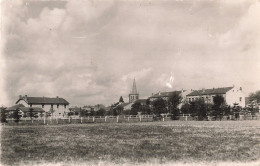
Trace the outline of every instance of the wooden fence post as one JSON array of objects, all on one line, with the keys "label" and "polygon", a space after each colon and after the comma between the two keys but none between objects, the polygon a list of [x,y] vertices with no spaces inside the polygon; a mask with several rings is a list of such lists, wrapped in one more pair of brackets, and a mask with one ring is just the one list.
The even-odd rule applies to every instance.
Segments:
[{"label": "wooden fence post", "polygon": [[93,115],[93,122],[95,122],[95,117]]},{"label": "wooden fence post", "polygon": [[130,119],[128,116],[128,123]]},{"label": "wooden fence post", "polygon": [[44,118],[44,125],[45,123],[45,116]]},{"label": "wooden fence post", "polygon": [[142,120],[142,116],[140,114],[140,123]]},{"label": "wooden fence post", "polygon": [[186,116],[186,120],[187,122],[187,117],[189,116]]},{"label": "wooden fence post", "polygon": [[81,124],[82,122],[82,116],[81,118]]},{"label": "wooden fence post", "polygon": [[105,116],[105,123],[107,120],[106,121],[107,117],[108,116]]},{"label": "wooden fence post", "polygon": [[117,124],[119,121],[119,116],[117,116]]},{"label": "wooden fence post", "polygon": [[56,116],[56,121],[58,125],[58,118]]}]

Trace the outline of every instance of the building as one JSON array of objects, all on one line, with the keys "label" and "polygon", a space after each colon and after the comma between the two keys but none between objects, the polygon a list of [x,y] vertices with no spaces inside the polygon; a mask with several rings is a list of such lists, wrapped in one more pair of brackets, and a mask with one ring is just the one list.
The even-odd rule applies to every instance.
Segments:
[{"label": "building", "polygon": [[237,104],[240,106],[245,107],[245,96],[242,90],[242,87],[238,88],[234,86],[233,87],[229,87],[215,88],[210,89],[194,90],[186,96],[186,97],[189,103],[190,102],[194,101],[199,98],[203,99],[207,103],[213,103],[213,100],[216,95],[220,95],[224,97],[226,104],[232,106],[236,103]]},{"label": "building", "polygon": [[170,96],[174,93],[178,93],[182,98],[181,104],[177,107],[181,108],[182,104],[186,101],[186,95],[190,92],[186,90],[181,89],[183,90],[177,91],[163,92],[159,92],[155,94],[151,94],[153,95],[149,97],[150,101],[152,102],[158,99],[159,98],[161,98],[165,100],[166,101],[168,101]]},{"label": "building", "polygon": [[37,118],[38,117],[42,117],[44,116],[44,112],[45,112],[42,108],[38,107],[26,107],[22,104],[17,104],[15,105],[14,105],[10,107],[9,107],[5,110],[8,112],[7,115],[9,117],[12,115],[14,111],[18,110],[20,115],[22,116],[20,117],[28,117],[31,115],[29,115],[31,111],[33,113],[33,117]]},{"label": "building", "polygon": [[129,95],[129,103],[132,103],[139,99],[139,93],[137,91],[135,79],[134,78],[132,90]]},{"label": "building", "polygon": [[26,96],[28,95],[22,96],[20,95],[18,100],[17,100],[16,104],[23,104],[24,106],[31,107],[40,107],[46,112],[51,112],[53,116],[62,116],[66,115],[69,111],[69,102],[62,98],[58,97],[58,96],[53,98],[47,97],[32,97]]}]

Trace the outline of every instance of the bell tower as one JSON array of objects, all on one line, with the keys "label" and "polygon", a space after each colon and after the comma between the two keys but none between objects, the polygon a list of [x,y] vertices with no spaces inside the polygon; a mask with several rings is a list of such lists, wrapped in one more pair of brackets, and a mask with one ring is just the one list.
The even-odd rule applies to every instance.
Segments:
[{"label": "bell tower", "polygon": [[129,95],[129,103],[135,102],[135,101],[139,99],[139,95],[137,91],[136,85],[135,78],[134,78],[132,90]]}]

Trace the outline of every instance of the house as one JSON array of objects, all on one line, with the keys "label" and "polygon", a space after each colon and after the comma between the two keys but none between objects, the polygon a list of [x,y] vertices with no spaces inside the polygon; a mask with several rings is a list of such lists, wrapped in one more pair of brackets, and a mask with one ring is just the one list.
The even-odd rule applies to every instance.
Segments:
[{"label": "house", "polygon": [[174,93],[178,93],[182,98],[181,104],[177,107],[181,108],[181,107],[186,100],[186,95],[190,92],[186,90],[181,89],[183,90],[177,91],[163,92],[159,92],[155,94],[151,94],[153,95],[149,97],[150,101],[151,102],[152,102],[160,98],[165,99],[163,100],[168,101],[169,97]]},{"label": "house", "polygon": [[50,113],[54,116],[62,116],[66,115],[69,111],[69,102],[64,99],[59,97],[59,96],[53,98],[49,97],[32,97],[26,96],[28,95],[22,96],[20,95],[18,100],[17,100],[16,104],[23,104],[24,106],[31,107],[40,107],[46,112],[52,112]]},{"label": "house", "polygon": [[8,112],[8,116],[11,116],[15,110],[16,111],[18,108],[19,114],[23,117],[29,117],[30,112],[32,112],[34,117],[42,117],[44,116],[44,112],[45,112],[42,108],[38,107],[26,107],[22,104],[17,104],[13,106],[7,108],[6,111]]},{"label": "house", "polygon": [[216,95],[220,95],[224,97],[226,104],[232,106],[235,104],[237,104],[240,106],[245,107],[245,96],[242,90],[242,87],[238,88],[234,86],[231,87],[214,88],[210,89],[194,90],[186,96],[186,97],[189,103],[190,102],[194,101],[199,98],[203,99],[207,103],[213,103],[213,100]]}]

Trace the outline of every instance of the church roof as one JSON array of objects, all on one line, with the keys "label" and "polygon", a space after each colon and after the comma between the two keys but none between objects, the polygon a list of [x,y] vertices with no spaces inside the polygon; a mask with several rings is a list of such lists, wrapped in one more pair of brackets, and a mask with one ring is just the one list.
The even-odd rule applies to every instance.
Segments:
[{"label": "church roof", "polygon": [[130,94],[138,94],[135,80],[134,78],[132,90]]}]

